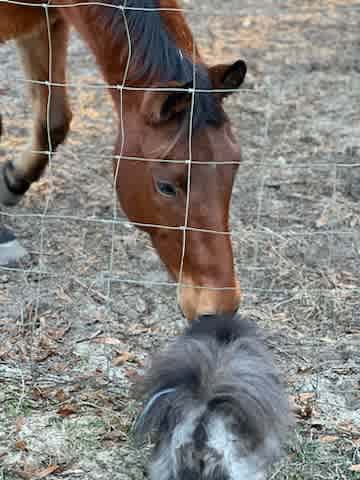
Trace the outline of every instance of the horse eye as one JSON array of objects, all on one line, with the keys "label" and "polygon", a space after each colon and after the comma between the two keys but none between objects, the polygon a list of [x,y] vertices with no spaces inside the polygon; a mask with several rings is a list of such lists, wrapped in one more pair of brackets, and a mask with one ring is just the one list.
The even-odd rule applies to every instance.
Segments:
[{"label": "horse eye", "polygon": [[175,186],[168,182],[164,181],[157,181],[156,183],[156,187],[159,193],[165,196],[170,197],[175,197],[177,193],[176,188]]}]

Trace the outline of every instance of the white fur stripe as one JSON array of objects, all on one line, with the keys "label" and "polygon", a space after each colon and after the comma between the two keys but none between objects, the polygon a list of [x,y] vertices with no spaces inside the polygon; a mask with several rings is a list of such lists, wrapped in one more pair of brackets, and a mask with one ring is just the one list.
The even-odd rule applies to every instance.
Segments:
[{"label": "white fur stripe", "polygon": [[148,413],[150,409],[151,409],[153,405],[161,396],[176,392],[176,388],[169,388],[160,391],[154,394],[147,403],[142,413],[138,419],[135,426],[139,426]]}]

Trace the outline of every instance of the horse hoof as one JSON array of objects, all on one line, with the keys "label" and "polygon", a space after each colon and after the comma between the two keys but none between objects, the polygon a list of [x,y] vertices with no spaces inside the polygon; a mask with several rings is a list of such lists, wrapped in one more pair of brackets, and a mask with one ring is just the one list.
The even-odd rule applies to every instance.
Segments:
[{"label": "horse hoof", "polygon": [[6,162],[1,165],[0,170],[0,204],[7,206],[13,206],[19,203],[23,196],[23,193],[17,193],[10,188],[8,178],[8,171],[11,170],[12,166],[10,162]]},{"label": "horse hoof", "polygon": [[19,262],[23,260],[27,257],[28,253],[24,247],[20,244],[13,232],[3,225],[0,224],[0,266],[12,267],[16,266]]}]

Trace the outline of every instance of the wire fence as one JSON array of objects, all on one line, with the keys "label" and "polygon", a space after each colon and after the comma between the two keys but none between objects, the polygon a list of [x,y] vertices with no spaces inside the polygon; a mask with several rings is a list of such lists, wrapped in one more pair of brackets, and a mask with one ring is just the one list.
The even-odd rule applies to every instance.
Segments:
[{"label": "wire fence", "polygon": [[[241,310],[269,330],[269,341],[302,409],[302,433],[306,441],[331,434],[343,451],[332,464],[334,453],[329,450],[306,451],[276,472],[274,478],[286,478],[291,468],[301,468],[310,475],[333,474],[332,478],[354,478],[351,467],[358,462],[359,419],[358,414],[358,342],[360,315],[359,297],[360,235],[359,184],[360,152],[359,72],[355,55],[356,19],[360,19],[358,2],[324,2],[299,6],[294,2],[245,2],[238,12],[239,40],[253,28],[257,34],[263,27],[268,35],[261,46],[244,48],[248,55],[254,54],[253,68],[259,62],[266,78],[250,73],[251,89],[246,85],[227,105],[244,152],[233,195],[231,232],[194,228],[189,223],[192,166],[235,163],[227,160],[198,161],[192,154],[193,132],[192,123],[196,93],[208,92],[197,88],[194,69],[192,89],[168,89],[131,87],[126,84],[133,55],[131,37],[126,18],[126,10],[153,10],[128,7],[125,2],[117,7],[125,25],[128,48],[126,68],[121,85],[106,85],[97,74],[86,72],[91,81],[82,81],[78,56],[71,66],[80,80],[59,84],[50,77],[44,82],[16,77],[16,94],[26,84],[43,84],[48,88],[47,135],[51,146],[50,105],[54,86],[101,97],[96,108],[102,110],[102,97],[112,89],[119,91],[121,144],[118,156],[109,153],[107,138],[99,154],[88,148],[85,128],[75,124],[75,136],[57,153],[46,151],[49,159],[44,196],[40,189],[41,211],[34,192],[30,203],[1,211],[1,217],[21,232],[24,221],[26,234],[31,239],[32,261],[18,268],[1,268],[3,306],[1,310],[4,346],[0,351],[0,379],[7,385],[17,384],[17,391],[7,391],[4,405],[15,398],[16,414],[23,414],[30,384],[43,391],[81,383],[82,379],[102,385],[93,363],[98,361],[106,379],[119,383],[105,386],[110,396],[129,386],[128,368],[132,361],[141,365],[146,353],[175,333],[176,326],[167,324],[162,316],[180,318],[175,307],[174,291],[187,285],[183,278],[188,231],[232,237],[244,300]],[[117,159],[116,179],[122,159],[152,163],[186,164],[187,172],[185,217],[182,226],[132,222],[119,213],[115,181],[105,194],[103,180],[92,190],[88,182],[97,183],[96,174],[89,166],[100,160],[109,163]],[[126,140],[126,115],[123,105],[124,91],[188,91],[192,96],[188,137],[189,158],[180,159],[129,157],[123,153]],[[165,279],[148,243],[133,227],[149,227],[183,232],[179,281]],[[186,13],[197,31],[200,24],[214,35],[205,17],[217,18],[228,36],[235,14],[215,0],[200,6],[184,1],[184,8],[160,8],[155,10]],[[49,73],[52,69],[52,28],[48,13],[57,3],[42,4],[49,38]],[[80,213],[74,212],[77,194],[70,170],[82,171]],[[22,106],[6,105],[13,126]],[[86,368],[73,359],[85,354],[80,347],[89,342]],[[79,2],[61,7],[96,5],[115,8],[108,2]],[[36,3],[0,0],[0,5],[40,6]],[[126,429],[133,418],[125,406],[119,418],[125,418]],[[70,56],[82,51],[76,39]],[[113,125],[110,120],[103,128],[109,134]],[[60,155],[65,157],[64,167],[58,165]],[[77,399],[84,407],[89,400]],[[11,329],[10,322],[15,321],[15,334]],[[33,438],[39,434],[32,424]],[[237,55],[233,41],[231,54]],[[57,186],[62,174],[63,184]]]}]

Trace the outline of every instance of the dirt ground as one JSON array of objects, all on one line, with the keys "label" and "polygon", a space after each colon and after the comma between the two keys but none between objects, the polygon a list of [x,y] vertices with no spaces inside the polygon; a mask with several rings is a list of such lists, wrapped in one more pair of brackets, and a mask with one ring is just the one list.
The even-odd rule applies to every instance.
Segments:
[{"label": "dirt ground", "polygon": [[[298,410],[298,423],[284,460],[268,478],[281,480],[360,479],[360,299],[360,2],[356,0],[205,0],[198,2],[183,0],[198,40],[209,62],[245,58],[250,68],[245,90],[227,101],[227,108],[242,145],[243,162],[238,175],[232,203],[233,240],[244,297],[241,313],[255,319],[264,330]],[[148,356],[180,331],[183,322],[176,305],[174,288],[151,284],[168,279],[146,237],[124,222],[112,227],[111,156],[114,137],[113,115],[106,91],[85,86],[102,81],[90,54],[74,33],[71,44],[69,81],[75,85],[70,90],[75,115],[71,134],[52,162],[51,169],[16,208],[2,210],[2,220],[14,228],[31,255],[19,271],[0,270],[0,479],[48,478],[141,480],[145,476],[146,452],[134,448],[130,430],[138,408],[129,390],[133,376],[144,364]],[[8,44],[0,49],[1,108],[5,130],[0,150],[1,160],[17,156],[26,143],[31,114],[13,44]]]}]

